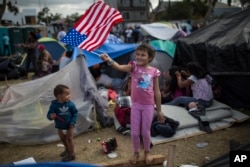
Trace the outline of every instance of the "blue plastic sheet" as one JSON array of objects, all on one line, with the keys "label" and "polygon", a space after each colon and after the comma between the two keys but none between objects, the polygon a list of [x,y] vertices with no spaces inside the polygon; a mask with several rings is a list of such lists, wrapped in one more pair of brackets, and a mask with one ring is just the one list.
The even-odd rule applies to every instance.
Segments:
[{"label": "blue plastic sheet", "polygon": [[88,67],[93,66],[93,65],[101,63],[103,61],[99,58],[98,54],[102,54],[105,53],[109,55],[113,59],[122,55],[124,55],[133,51],[137,48],[138,44],[104,44],[99,48],[91,52],[85,51],[87,50],[82,50],[78,48],[75,48],[73,54],[72,58],[73,60],[80,54],[81,54],[85,55]]}]

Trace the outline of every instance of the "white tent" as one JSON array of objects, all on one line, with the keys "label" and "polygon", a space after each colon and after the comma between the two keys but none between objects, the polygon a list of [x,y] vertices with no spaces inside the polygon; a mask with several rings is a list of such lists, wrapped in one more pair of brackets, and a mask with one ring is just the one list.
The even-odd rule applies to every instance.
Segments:
[{"label": "white tent", "polygon": [[144,24],[140,25],[141,31],[141,33],[145,36],[151,36],[157,39],[164,40],[170,40],[176,37],[177,36],[183,36],[182,31],[179,30],[179,29],[172,27],[167,24],[163,23],[151,23],[149,24]]},{"label": "white tent", "polygon": [[71,93],[71,99],[76,105],[79,112],[75,130],[75,135],[95,129],[96,127],[94,111],[94,104],[97,104],[103,108],[103,111],[97,114],[101,121],[106,122],[108,117],[103,113],[104,109],[108,107],[108,101],[100,95],[89,71],[83,56],[78,56],[77,58],[61,70],[57,72],[42,78],[10,86],[7,90],[0,104],[0,141],[16,144],[41,144],[59,140],[53,121],[49,121],[46,116],[51,100],[55,99],[53,92],[54,87],[58,84],[64,84],[70,87]]}]

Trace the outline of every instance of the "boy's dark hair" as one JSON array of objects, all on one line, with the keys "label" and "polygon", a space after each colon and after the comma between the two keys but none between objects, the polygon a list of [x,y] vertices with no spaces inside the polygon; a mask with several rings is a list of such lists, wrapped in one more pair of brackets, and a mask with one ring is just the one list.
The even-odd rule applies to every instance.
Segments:
[{"label": "boy's dark hair", "polygon": [[153,58],[149,61],[152,62],[155,56],[155,52],[154,48],[150,45],[146,43],[143,43],[137,47],[136,51],[139,50],[146,51],[148,54],[150,59],[151,58]]},{"label": "boy's dark hair", "polygon": [[63,93],[64,89],[69,89],[69,87],[65,85],[60,84],[58,85],[54,88],[54,96],[57,97],[58,95]]}]

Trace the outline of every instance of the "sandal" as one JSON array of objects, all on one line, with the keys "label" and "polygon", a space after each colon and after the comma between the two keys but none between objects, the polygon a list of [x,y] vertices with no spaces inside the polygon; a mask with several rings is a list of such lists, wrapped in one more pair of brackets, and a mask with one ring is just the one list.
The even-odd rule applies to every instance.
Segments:
[{"label": "sandal", "polygon": [[73,155],[69,155],[64,157],[63,157],[61,161],[65,162],[69,162],[70,161],[75,160],[75,156]]}]

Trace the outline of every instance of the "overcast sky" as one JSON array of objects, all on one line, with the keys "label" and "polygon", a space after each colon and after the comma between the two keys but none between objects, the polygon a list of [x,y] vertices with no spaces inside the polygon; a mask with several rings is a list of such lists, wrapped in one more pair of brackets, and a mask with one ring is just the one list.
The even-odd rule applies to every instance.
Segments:
[{"label": "overcast sky", "polygon": [[[28,9],[35,8],[38,10],[36,11],[41,11],[43,8],[47,6],[50,10],[51,13],[56,14],[54,13],[59,13],[63,16],[69,15],[78,12],[80,15],[84,13],[84,11],[95,1],[93,0],[17,0],[17,6],[21,9]],[[15,1],[13,0],[12,0],[13,2]]]},{"label": "overcast sky", "polygon": [[[48,6],[50,10],[50,12],[54,14],[57,13],[62,14],[62,16],[70,15],[74,13],[79,13],[80,15],[84,13],[85,10],[89,8],[89,6],[95,2],[97,0],[9,0],[13,3],[17,2],[17,6],[21,9],[20,12],[23,9],[30,9],[34,8],[38,11],[37,12],[42,10],[44,7]],[[158,3],[158,0],[151,0],[151,2],[153,5],[153,6]],[[1,0],[0,0],[1,3],[3,1]]]}]

